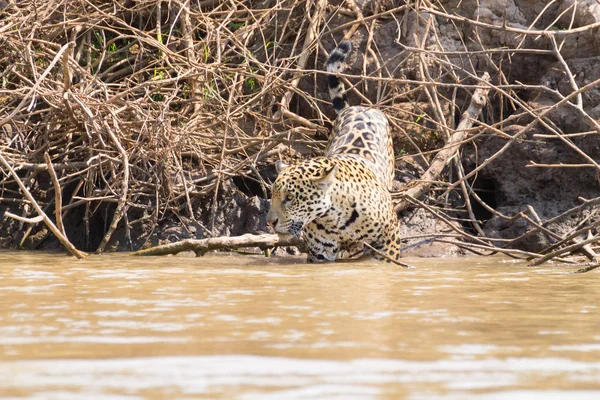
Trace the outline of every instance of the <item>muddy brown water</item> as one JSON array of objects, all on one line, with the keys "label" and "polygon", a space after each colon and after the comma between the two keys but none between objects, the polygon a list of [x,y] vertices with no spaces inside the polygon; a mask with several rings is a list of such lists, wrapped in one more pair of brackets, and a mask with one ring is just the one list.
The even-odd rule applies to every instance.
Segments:
[{"label": "muddy brown water", "polygon": [[417,268],[408,270],[396,266],[372,262],[319,265],[307,265],[298,260],[267,259],[253,256],[210,255],[203,258],[101,256],[82,263],[63,255],[0,253],[0,397],[22,399],[181,399],[204,398],[227,399],[515,399],[600,399],[600,273],[578,275],[568,273],[572,270],[557,267],[529,268],[522,264],[489,258],[451,259],[408,259]]}]

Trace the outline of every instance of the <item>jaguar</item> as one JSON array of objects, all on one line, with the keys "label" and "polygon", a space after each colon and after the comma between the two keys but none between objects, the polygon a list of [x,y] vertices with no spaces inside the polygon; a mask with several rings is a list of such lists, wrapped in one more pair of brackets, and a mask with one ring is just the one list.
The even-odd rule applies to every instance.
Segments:
[{"label": "jaguar", "polygon": [[267,222],[278,234],[302,235],[308,253],[307,262],[336,261],[343,254],[353,257],[370,251],[376,259],[395,260],[400,257],[401,240],[397,218],[390,193],[394,176],[394,155],[388,120],[382,112],[376,109],[359,106],[349,106],[343,82],[338,74],[342,72],[352,48],[350,41],[342,41],[332,52],[327,60],[328,88],[330,99],[337,116],[328,139],[325,155],[307,159],[290,167],[278,160],[275,165],[278,175],[272,186],[271,206],[267,216]]}]

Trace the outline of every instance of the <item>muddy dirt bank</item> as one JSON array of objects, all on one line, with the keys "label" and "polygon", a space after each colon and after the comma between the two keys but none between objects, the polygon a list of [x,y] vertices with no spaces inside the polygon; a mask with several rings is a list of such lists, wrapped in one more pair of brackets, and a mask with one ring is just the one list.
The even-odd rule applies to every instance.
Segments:
[{"label": "muddy dirt bank", "polygon": [[[595,235],[600,166],[600,91],[597,82],[600,78],[600,7],[592,0],[536,1],[437,1],[425,4],[400,1],[237,1],[231,2],[100,2],[94,6],[54,0],[41,5],[8,1],[0,6],[0,143],[2,156],[49,217],[55,221],[56,190],[60,191],[64,232],[77,248],[88,251],[124,251],[181,239],[268,232],[265,222],[276,159],[292,162],[322,153],[335,114],[328,102],[323,64],[326,56],[345,35],[355,48],[346,71],[350,103],[377,106],[390,117],[397,160],[395,199],[400,200],[407,188],[418,183],[455,129],[484,71],[492,75],[487,107],[429,191],[398,213],[410,254],[433,255],[459,254],[468,250],[447,241],[476,243],[543,254],[557,242],[571,243]],[[0,229],[0,248],[55,249],[62,246],[44,223],[3,217]],[[7,168],[2,166],[0,211],[28,218],[37,214]],[[47,153],[59,180],[59,188],[53,183],[43,154]]]}]

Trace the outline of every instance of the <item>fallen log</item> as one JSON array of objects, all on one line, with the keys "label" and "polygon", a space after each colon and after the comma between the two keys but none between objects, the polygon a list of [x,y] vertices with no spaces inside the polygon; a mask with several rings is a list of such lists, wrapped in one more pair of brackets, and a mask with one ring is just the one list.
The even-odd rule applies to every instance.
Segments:
[{"label": "fallen log", "polygon": [[281,237],[275,234],[263,234],[259,235],[247,234],[239,236],[227,236],[202,239],[187,239],[180,241],[137,251],[132,253],[133,256],[159,256],[171,254],[176,254],[185,251],[194,251],[197,256],[203,256],[207,251],[228,249],[227,250],[250,247],[258,247],[264,250],[275,247],[290,246],[299,246],[303,244],[300,238],[293,236],[289,236]]}]

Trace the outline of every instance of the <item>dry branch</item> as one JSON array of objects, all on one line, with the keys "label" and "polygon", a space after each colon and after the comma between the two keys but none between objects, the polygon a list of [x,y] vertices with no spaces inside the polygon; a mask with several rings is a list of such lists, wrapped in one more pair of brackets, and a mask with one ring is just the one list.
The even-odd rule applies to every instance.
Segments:
[{"label": "dry branch", "polygon": [[44,158],[48,167],[48,171],[51,177],[54,188],[55,196],[55,214],[56,224],[59,231],[66,237],[66,233],[64,228],[62,216],[62,192],[58,178],[52,164],[50,157],[48,153],[44,153]]},{"label": "dry branch", "polygon": [[103,121],[103,125],[111,140],[120,153],[122,160],[123,172],[123,176],[121,180],[121,195],[111,223],[102,241],[97,250],[97,254],[103,252],[125,211],[129,185],[129,156],[127,152],[121,144],[118,138],[106,121]]},{"label": "dry branch", "polygon": [[274,247],[291,246],[298,246],[302,244],[301,240],[294,236],[284,237],[274,234],[266,234],[258,235],[246,234],[241,236],[235,236],[217,237],[197,240],[195,239],[189,239],[177,242],[137,251],[131,254],[135,256],[158,256],[172,254],[176,254],[185,251],[193,251],[198,255],[203,256],[207,251],[218,250],[227,250],[252,247],[258,247],[264,250]]},{"label": "dry branch", "polygon": [[[290,102],[293,95],[293,90],[297,88],[307,63],[311,48],[314,46],[318,27],[322,19],[327,0],[317,0],[315,4],[315,8],[312,15],[309,14],[309,22],[308,29],[298,60],[297,66],[298,72],[295,72],[291,81],[289,89],[282,97],[280,104],[281,110],[289,111],[288,108]],[[284,115],[279,114],[274,117],[276,120]]]},{"label": "dry branch", "polygon": [[542,257],[537,259],[530,263],[531,266],[538,266],[552,259],[552,258],[560,256],[561,254],[570,253],[578,251],[584,247],[585,245],[600,241],[600,234],[574,244],[549,253]]},{"label": "dry branch", "polygon": [[[17,183],[23,194],[29,201],[47,226],[68,251],[79,259],[86,259],[87,254],[78,250],[44,212],[37,202],[23,183],[17,174],[5,158],[0,153],[0,162],[10,173]],[[8,216],[11,216],[9,212]]]},{"label": "dry branch", "polygon": [[[401,193],[409,198],[419,198],[431,188],[433,182],[437,181],[443,169],[457,153],[461,144],[467,135],[467,131],[477,119],[487,101],[487,94],[490,88],[481,89],[479,88],[474,91],[469,108],[463,113],[462,118],[456,130],[451,136],[445,145],[443,149],[438,152],[428,169],[420,178],[418,183],[412,184],[408,187],[402,190]],[[395,208],[397,212],[407,208],[411,203],[407,200],[400,200],[397,204]],[[481,77],[481,81],[487,83],[491,77],[486,71]]]}]

